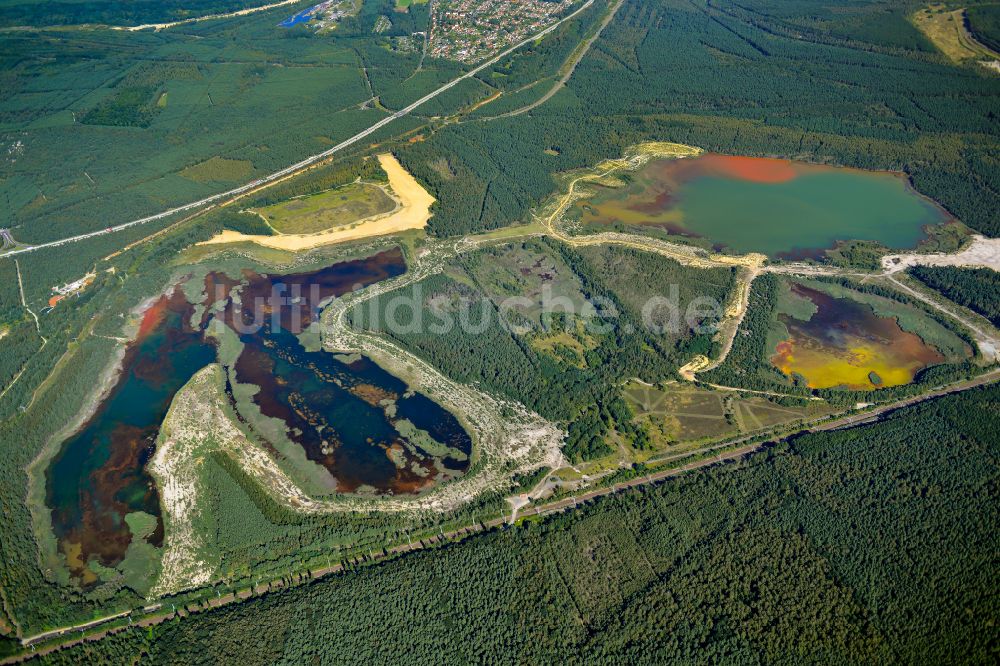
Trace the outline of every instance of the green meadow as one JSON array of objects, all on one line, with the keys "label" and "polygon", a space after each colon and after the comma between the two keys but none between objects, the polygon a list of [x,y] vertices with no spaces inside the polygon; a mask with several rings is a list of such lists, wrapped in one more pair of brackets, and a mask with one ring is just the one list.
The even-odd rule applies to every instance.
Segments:
[{"label": "green meadow", "polygon": [[257,211],[276,232],[288,234],[310,234],[349,224],[392,211],[397,204],[381,187],[369,184],[357,183],[309,196],[293,198]]}]

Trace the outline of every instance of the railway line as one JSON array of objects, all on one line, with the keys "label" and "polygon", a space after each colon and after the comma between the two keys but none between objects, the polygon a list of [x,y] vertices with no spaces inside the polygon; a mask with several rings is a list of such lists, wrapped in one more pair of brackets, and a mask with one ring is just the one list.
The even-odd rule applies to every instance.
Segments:
[{"label": "railway line", "polygon": [[[505,515],[482,521],[476,521],[455,529],[415,540],[408,536],[406,541],[326,566],[290,574],[278,580],[255,584],[248,588],[208,597],[199,603],[191,602],[177,609],[175,604],[159,603],[119,612],[78,624],[49,630],[22,639],[23,652],[0,660],[0,666],[20,663],[35,657],[84,643],[97,641],[111,634],[157,625],[177,617],[208,611],[288,587],[296,586],[370,563],[394,558],[407,553],[461,540],[492,529],[502,529],[510,523]],[[536,505],[530,509],[520,508],[522,518],[541,517],[573,509],[591,500],[635,488],[656,484],[692,471],[737,460],[796,434],[856,427],[871,422],[899,409],[946,395],[973,389],[997,381],[1000,377],[1000,367],[978,377],[938,387],[926,393],[874,407],[857,414],[850,414],[820,423],[808,424],[798,431],[778,438],[766,437],[744,443],[731,441],[724,444],[690,451],[684,457],[705,456],[691,462],[571,496]],[[128,623],[106,626],[123,619]]]}]

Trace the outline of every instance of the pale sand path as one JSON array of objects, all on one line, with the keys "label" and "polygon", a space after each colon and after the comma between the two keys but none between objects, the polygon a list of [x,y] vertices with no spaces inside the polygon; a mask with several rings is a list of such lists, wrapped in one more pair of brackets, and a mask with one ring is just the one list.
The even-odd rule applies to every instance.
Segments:
[{"label": "pale sand path", "polygon": [[250,235],[228,230],[223,231],[209,240],[198,244],[204,245],[239,242],[251,242],[267,247],[284,250],[297,251],[312,249],[320,246],[397,233],[408,230],[424,228],[432,214],[429,209],[436,200],[404,168],[394,156],[388,153],[376,156],[388,177],[389,185],[400,204],[394,212],[325,231],[311,234]]}]

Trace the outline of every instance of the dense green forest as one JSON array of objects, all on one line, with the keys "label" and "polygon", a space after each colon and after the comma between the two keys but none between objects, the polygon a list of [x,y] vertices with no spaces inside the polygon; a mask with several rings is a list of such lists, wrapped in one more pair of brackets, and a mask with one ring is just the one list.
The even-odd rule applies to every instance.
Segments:
[{"label": "dense green forest", "polygon": [[1000,326],[1000,276],[993,270],[983,268],[979,269],[948,267],[917,266],[910,269],[909,273],[930,287],[940,292],[948,298],[984,316],[996,326]]},{"label": "dense green forest", "polygon": [[33,321],[25,319],[5,332],[2,344],[0,344],[0,386],[7,387],[23,368],[27,359],[38,350],[42,343],[41,339],[35,329]]},{"label": "dense green forest", "polygon": [[653,487],[604,498],[578,510],[322,580],[145,630],[133,630],[41,659],[42,663],[318,663],[397,662],[403,654],[408,663],[987,663],[991,659],[1000,612],[1000,582],[995,564],[1000,528],[996,506],[1000,388],[990,386],[898,411],[880,422],[848,430],[805,435],[738,463],[697,471]]},{"label": "dense green forest", "polygon": [[978,41],[995,51],[1000,52],[1000,4],[992,4],[974,5],[967,8],[966,15],[969,30]]},{"label": "dense green forest", "polygon": [[144,128],[149,126],[158,109],[155,105],[155,88],[143,86],[141,87],[125,87],[115,91],[113,95],[103,100],[80,118],[80,122],[85,124],[98,125],[140,127]]},{"label": "dense green forest", "polygon": [[0,261],[0,325],[16,320],[25,315],[21,304],[17,278],[17,267],[12,260]]},{"label": "dense green forest", "polygon": [[[411,102],[462,72],[454,62],[428,60],[414,77],[421,54],[389,52],[384,40],[424,28],[425,6],[398,17],[387,35],[373,36],[371,28],[380,15],[392,13],[392,0],[366,0],[358,16],[341,22],[335,35],[277,26],[298,4],[225,21],[208,21],[160,31],[66,30],[9,31],[0,40],[0,191],[5,205],[0,225],[12,228],[16,240],[34,244],[134,219],[242,184],[322,151],[387,116],[388,106]],[[403,118],[370,138],[374,143],[416,128],[421,118]],[[443,103],[455,105],[487,94],[485,86],[470,89],[457,86]],[[104,253],[78,252],[88,264],[119,246],[120,234],[99,243]],[[204,164],[213,159],[229,168],[212,173]],[[430,113],[448,110],[428,107]],[[382,105],[369,102],[379,96]]]},{"label": "dense green forest", "polygon": [[[906,19],[914,3],[858,1],[825,6],[814,2],[627,0],[560,93],[532,112],[511,118],[492,118],[539,98],[556,79],[556,70],[609,4],[598,0],[593,8],[572,22],[342,154],[336,163],[242,200],[240,206],[257,206],[351,181],[383,177],[375,162],[358,157],[373,150],[392,150],[437,197],[430,233],[447,236],[516,223],[554,190],[553,174],[620,155],[625,147],[647,139],[680,141],[727,153],[782,156],[906,172],[920,192],[933,196],[970,226],[1000,234],[1000,162],[996,149],[1000,80],[979,66],[952,67]],[[246,182],[327,148],[462,73],[459,65],[392,49],[392,40],[426,28],[427,5],[395,13],[392,0],[365,0],[361,13],[330,34],[276,28],[275,22],[308,3],[233,20],[205,22],[167,31],[49,30],[4,32],[0,44],[0,227],[12,227],[18,241],[42,242],[139,217]],[[28,306],[40,313],[38,327],[20,303],[14,261],[0,258],[0,326],[9,325],[0,358],[0,583],[6,604],[28,632],[144,602],[126,589],[111,599],[97,599],[56,584],[39,565],[39,544],[29,515],[26,468],[55,430],[76,416],[112,357],[130,310],[166,285],[185,249],[224,228],[269,234],[257,217],[226,208],[181,225],[145,244],[130,245],[177,222],[178,217],[18,257]],[[667,293],[673,284],[724,299],[733,276],[727,271],[696,271],[632,250],[567,247],[534,241],[532,247],[564,275],[566,288],[588,301],[610,303],[620,315],[609,329],[583,335],[572,317],[511,316],[531,330],[522,336],[497,326],[477,335],[400,333],[396,338],[454,378],[518,400],[567,427],[565,454],[573,461],[602,455],[610,432],[642,449],[645,437],[618,393],[618,383],[634,375],[651,382],[670,379],[678,364],[713,349],[710,334],[647,334],[641,323],[642,295]],[[316,559],[346,534],[367,546],[383,543],[400,524],[360,517],[302,521],[281,513],[222,457],[206,465],[217,490],[211,498],[218,546],[235,581],[252,570],[277,576]],[[623,606],[636,589],[615,579],[606,606],[590,606],[560,587],[537,587],[539,598],[505,598],[521,612],[516,624],[490,625],[524,655],[551,656],[556,609],[575,608],[567,653],[637,650],[655,632],[641,631],[628,646],[608,642],[633,639],[631,629],[610,631],[618,616],[642,628],[644,605]],[[500,250],[462,259],[422,284],[425,295],[453,304],[469,298],[473,323],[523,288],[518,273],[493,270],[506,255]],[[52,3],[0,0],[0,24],[21,24],[28,11],[56,22],[160,20],[179,8],[203,14],[244,5],[229,1]],[[714,616],[704,609],[736,602],[716,598],[706,591],[666,601],[664,588],[642,588],[653,604],[711,620],[684,624],[673,616],[647,616],[676,629],[678,656],[704,639],[727,656],[732,641],[745,637],[743,607]],[[751,375],[753,386],[803,394],[761,360],[773,305],[769,275],[759,279],[745,326],[762,334],[738,337],[730,360],[706,379],[735,384]],[[544,548],[538,527],[486,537],[476,564],[497,560],[506,572],[546,570],[530,549],[501,561],[491,548]],[[864,625],[887,606],[860,615],[845,601],[827,626],[848,622],[833,650],[861,650],[858,637],[891,635],[883,624]],[[713,558],[763,551],[772,562],[810,554],[816,543],[748,547],[737,534]],[[97,278],[79,297],[41,314],[52,288],[94,270]],[[931,368],[899,395],[973,372],[968,364]],[[724,534],[711,508],[727,506],[736,487],[725,486],[701,511],[707,535]],[[390,627],[412,626],[412,612],[437,608],[437,598],[407,598],[408,621],[386,617]],[[482,609],[469,600],[470,618],[448,616],[427,630],[468,626]],[[668,524],[697,528],[659,500],[652,504]],[[423,595],[450,570],[435,569],[436,580],[406,574]],[[615,498],[603,506],[638,515],[645,510]],[[865,395],[828,392],[824,396],[850,406]],[[464,116],[460,109],[497,92],[502,96]],[[602,560],[602,551],[574,550],[573,535],[565,552]],[[109,641],[134,655],[136,635]],[[162,656],[179,644],[166,640],[146,647]],[[373,36],[374,22],[391,15],[392,29]],[[892,655],[909,654],[898,639],[884,638]],[[705,581],[722,574],[707,565],[692,574]],[[285,609],[273,612],[308,627],[310,621]],[[951,477],[918,492],[935,498]],[[574,535],[564,518],[544,529]],[[968,307],[995,307],[984,291]],[[601,574],[625,575],[640,558]],[[227,166],[217,173],[204,166],[216,156]],[[780,619],[754,633],[772,638]],[[487,496],[478,506],[501,506],[503,497]],[[781,477],[780,487],[799,492],[799,482]],[[778,456],[750,472],[782,467]],[[809,530],[827,518],[817,512],[808,516]],[[376,599],[358,593],[359,613]],[[233,641],[250,643],[238,622]],[[946,278],[959,291],[971,278]],[[438,631],[417,652],[438,646]],[[850,468],[835,483],[868,470]],[[316,622],[332,616],[325,600]],[[259,639],[282,648],[272,632]],[[781,497],[754,510],[773,511]]]},{"label": "dense green forest", "polygon": [[755,279],[751,291],[749,305],[740,328],[750,333],[736,336],[731,349],[724,362],[716,368],[699,375],[704,381],[731,386],[762,387],[784,393],[808,394],[806,389],[792,386],[788,378],[768,361],[774,350],[768,348],[768,334],[776,318],[775,314],[781,282],[777,276],[769,273]]},{"label": "dense green forest", "polygon": [[[725,153],[792,157],[873,169],[906,171],[918,190],[936,199],[968,225],[988,233],[1000,233],[1000,169],[995,150],[995,126],[1000,113],[1000,79],[977,67],[959,68],[948,63],[906,18],[916,3],[864,2],[824,6],[805,1],[693,2],[678,0],[627,0],[580,64],[564,90],[527,115],[493,120],[474,118],[442,127],[431,140],[405,147],[403,162],[431,187],[440,201],[430,227],[438,234],[455,234],[507,225],[521,218],[554,188],[550,173],[589,165],[620,154],[626,146],[648,139],[678,141]],[[489,103],[478,110],[477,115],[489,114]]]},{"label": "dense green forest", "polygon": [[100,23],[114,25],[128,25],[167,22],[219,13],[225,13],[262,5],[273,4],[273,0],[131,0],[124,2],[117,0],[60,0],[50,1],[28,0],[0,0],[0,26],[51,26]]},{"label": "dense green forest", "polygon": [[[388,293],[358,308],[353,315],[358,324],[383,331],[459,382],[480,384],[484,389],[519,401],[547,418],[565,423],[569,433],[564,451],[570,459],[592,458],[609,452],[603,437],[612,427],[639,448],[645,446],[646,434],[634,426],[629,408],[620,396],[619,384],[632,376],[656,383],[673,377],[677,367],[711,347],[711,332],[698,333],[689,328],[683,312],[696,297],[725,302],[733,281],[733,271],[692,269],[650,253],[613,247],[574,249],[555,241],[543,240],[487,249],[457,259],[455,269],[444,275],[433,276],[401,291]],[[548,288],[567,298],[573,312],[549,317],[545,322],[535,318],[540,302],[525,310],[504,307],[507,298],[541,293]],[[643,318],[642,305],[651,297],[668,295],[676,289],[680,328],[662,332],[650,327]],[[421,311],[393,306],[400,295],[419,305]],[[471,325],[440,328],[444,317]],[[525,266],[544,266],[544,272],[533,279]],[[714,320],[696,322],[713,331]],[[519,253],[527,257],[521,265],[514,262]],[[548,340],[565,341],[549,347]]]}]

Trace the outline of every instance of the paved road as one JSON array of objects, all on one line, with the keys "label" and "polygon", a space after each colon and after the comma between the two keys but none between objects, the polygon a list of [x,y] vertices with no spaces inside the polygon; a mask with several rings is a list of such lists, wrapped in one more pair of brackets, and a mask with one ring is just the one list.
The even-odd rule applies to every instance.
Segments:
[{"label": "paved road", "polygon": [[471,78],[520,48],[541,38],[554,30],[561,24],[574,18],[591,6],[595,0],[588,0],[576,10],[551,25],[503,51],[472,69],[353,136],[322,152],[306,158],[288,167],[235,188],[149,216],[103,229],[62,239],[16,249],[0,256],[12,256],[51,247],[56,247],[120,231],[170,217],[176,214],[200,208],[223,199],[239,195],[292,174],[323,160],[355,144],[396,120],[406,116],[429,101],[466,80]]},{"label": "paved road", "polygon": [[625,0],[618,0],[608,13],[593,35],[572,55],[567,63],[566,70],[549,91],[536,101],[518,109],[492,117],[481,119],[486,121],[517,116],[531,111],[547,102],[565,86],[574,73],[577,66],[590,49],[613,18]]}]

